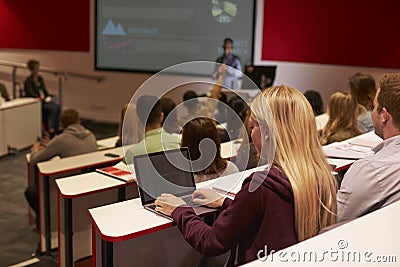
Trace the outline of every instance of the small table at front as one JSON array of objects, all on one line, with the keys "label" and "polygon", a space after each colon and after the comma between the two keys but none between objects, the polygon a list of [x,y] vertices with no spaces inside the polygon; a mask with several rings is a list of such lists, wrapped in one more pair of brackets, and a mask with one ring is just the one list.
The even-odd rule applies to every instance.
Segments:
[{"label": "small table at front", "polygon": [[[52,238],[52,230],[57,231],[57,229],[51,229],[51,222],[52,220],[56,221],[56,218],[52,218],[51,214],[57,215],[57,209],[51,209],[51,203],[56,203],[57,199],[57,193],[55,181],[56,178],[64,177],[78,173],[87,172],[96,168],[112,165],[122,160],[123,148],[119,147],[117,148],[93,152],[65,158],[43,162],[37,164],[39,172],[38,179],[38,187],[40,234],[40,245],[39,249],[40,253],[49,253],[51,249],[57,247],[57,238],[53,239],[56,241],[53,245]],[[116,155],[118,157],[112,157],[106,156],[107,153]]]},{"label": "small table at front", "polygon": [[59,262],[59,266],[73,266],[73,263],[77,260],[91,255],[92,251],[91,246],[91,222],[88,216],[87,209],[105,205],[132,198],[138,197],[137,187],[135,182],[124,182],[108,176],[95,172],[82,174],[56,180],[58,191],[58,227],[59,247],[58,252]]}]

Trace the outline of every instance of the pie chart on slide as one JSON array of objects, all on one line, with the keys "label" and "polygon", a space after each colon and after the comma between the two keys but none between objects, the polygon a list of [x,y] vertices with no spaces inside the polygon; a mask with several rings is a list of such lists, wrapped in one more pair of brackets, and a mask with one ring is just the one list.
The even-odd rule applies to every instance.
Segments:
[{"label": "pie chart on slide", "polygon": [[212,0],[212,7],[211,12],[214,18],[214,19],[220,23],[229,23],[233,21],[237,14],[237,6],[234,2],[228,1]]}]

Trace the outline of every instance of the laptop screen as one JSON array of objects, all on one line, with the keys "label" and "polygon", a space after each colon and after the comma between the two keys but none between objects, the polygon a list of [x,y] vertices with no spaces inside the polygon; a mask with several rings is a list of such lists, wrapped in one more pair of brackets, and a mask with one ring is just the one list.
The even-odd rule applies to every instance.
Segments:
[{"label": "laptop screen", "polygon": [[163,193],[169,193],[177,196],[181,196],[191,194],[196,189],[190,160],[187,148],[177,149],[141,155],[133,157],[137,181],[139,188],[141,200],[143,205],[153,203],[155,199]]}]

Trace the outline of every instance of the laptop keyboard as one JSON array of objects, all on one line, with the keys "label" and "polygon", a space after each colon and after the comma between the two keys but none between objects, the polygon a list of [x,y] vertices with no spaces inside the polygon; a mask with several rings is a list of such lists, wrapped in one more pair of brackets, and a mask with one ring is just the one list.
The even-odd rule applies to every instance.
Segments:
[{"label": "laptop keyboard", "polygon": [[[193,202],[192,200],[192,196],[190,195],[186,196],[182,197],[182,198],[186,203],[189,206],[194,207],[201,206],[198,204]],[[156,206],[155,204],[148,204],[147,207],[152,209],[155,210]]]},{"label": "laptop keyboard", "polygon": [[192,207],[201,206],[198,204],[193,202],[192,200],[192,196],[190,195],[186,196],[181,198],[186,202],[187,205]]}]

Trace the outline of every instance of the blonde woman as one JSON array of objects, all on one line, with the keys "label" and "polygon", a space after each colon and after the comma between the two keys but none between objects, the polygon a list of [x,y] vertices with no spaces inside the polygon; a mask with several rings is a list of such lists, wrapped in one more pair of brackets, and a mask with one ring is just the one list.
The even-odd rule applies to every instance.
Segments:
[{"label": "blonde woman", "polygon": [[322,146],[328,144],[335,142],[339,142],[353,137],[358,135],[362,133],[359,129],[357,123],[357,113],[358,115],[357,103],[354,97],[349,93],[341,92],[337,92],[332,94],[330,98],[328,103],[327,112],[329,119],[322,131],[321,142]]},{"label": "blonde woman", "polygon": [[[223,197],[208,189],[196,190],[193,196],[195,202],[212,207],[218,207],[222,210],[212,226],[206,225],[180,198],[167,194],[162,194],[155,202],[158,211],[171,215],[185,238],[193,247],[206,256],[216,256],[230,250],[231,253],[226,266],[237,266],[256,259],[265,254],[258,252],[267,248],[267,253],[279,250],[314,236],[323,228],[336,222],[336,184],[318,141],[315,119],[311,106],[301,92],[288,86],[278,86],[267,89],[252,102],[252,139],[262,161],[268,161],[272,164],[269,170],[254,173],[243,182],[242,188],[233,200]],[[276,142],[275,155],[272,151]]]},{"label": "blonde woman", "polygon": [[367,73],[357,72],[349,78],[348,83],[349,81],[350,92],[355,99],[358,105],[358,113],[357,117],[359,129],[363,132],[371,131],[374,129],[371,114],[374,107],[373,102],[377,89],[375,80],[373,76]]}]

